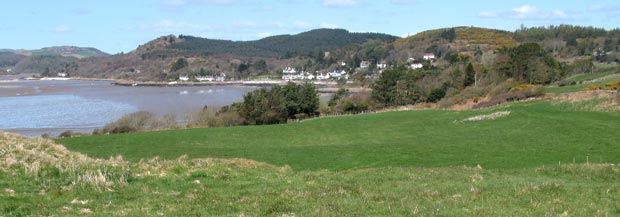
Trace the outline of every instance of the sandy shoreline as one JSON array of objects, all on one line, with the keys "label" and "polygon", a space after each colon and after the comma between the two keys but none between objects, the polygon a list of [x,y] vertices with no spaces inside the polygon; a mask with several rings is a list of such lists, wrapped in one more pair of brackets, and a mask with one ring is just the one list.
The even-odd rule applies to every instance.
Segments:
[{"label": "sandy shoreline", "polygon": [[[241,80],[218,82],[183,82],[179,81],[165,82],[140,82],[124,80],[117,80],[112,84],[122,86],[206,86],[229,85],[233,85],[256,86],[264,86],[285,85],[289,82],[300,84],[306,83],[304,81],[297,81],[275,80],[261,80],[247,81]],[[334,87],[338,85],[336,82],[330,81],[313,81],[309,82],[316,86],[321,87]]]}]

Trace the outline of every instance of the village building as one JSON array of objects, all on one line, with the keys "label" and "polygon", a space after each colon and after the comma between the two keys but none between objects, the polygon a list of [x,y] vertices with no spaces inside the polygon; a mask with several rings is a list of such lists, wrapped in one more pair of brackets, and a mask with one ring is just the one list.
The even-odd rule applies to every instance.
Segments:
[{"label": "village building", "polygon": [[296,74],[297,72],[295,68],[290,67],[286,67],[282,72],[284,74]]},{"label": "village building", "polygon": [[329,76],[332,78],[337,79],[335,80],[345,79],[345,80],[349,78],[349,76],[346,71],[342,70],[335,70],[331,72],[330,71]]},{"label": "village building", "polygon": [[215,77],[210,75],[208,76],[196,76],[196,80],[201,82],[204,81],[213,82],[215,79]]},{"label": "village building", "polygon": [[413,63],[409,65],[409,68],[412,69],[418,69],[423,68],[423,64],[421,63]]},{"label": "village building", "polygon": [[382,70],[387,68],[387,64],[385,63],[380,63],[376,65],[377,69]]},{"label": "village building", "polygon": [[215,81],[218,82],[224,82],[226,78],[226,74],[223,73],[219,74],[221,75],[215,76]]},{"label": "village building", "polygon": [[360,66],[360,68],[365,69],[365,68],[369,68],[370,64],[370,62],[368,61],[361,61]]},{"label": "village building", "polygon": [[324,73],[326,74],[321,73],[317,75],[316,78],[318,80],[326,80],[330,79],[330,77],[329,73]]},{"label": "village building", "polygon": [[428,61],[433,60],[436,58],[434,54],[432,53],[425,53],[423,57],[423,59]]}]

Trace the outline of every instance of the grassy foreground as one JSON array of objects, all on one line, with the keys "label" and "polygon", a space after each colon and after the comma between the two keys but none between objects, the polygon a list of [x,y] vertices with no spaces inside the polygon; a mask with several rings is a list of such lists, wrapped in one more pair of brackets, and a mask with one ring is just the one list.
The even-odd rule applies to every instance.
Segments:
[{"label": "grassy foreground", "polygon": [[523,169],[488,169],[480,167],[463,167],[429,168],[397,167],[336,171],[329,170],[295,171],[288,167],[278,167],[249,160],[235,159],[189,159],[185,157],[173,160],[154,159],[130,163],[120,158],[105,160],[90,158],[43,139],[29,139],[5,133],[0,134],[0,216],[261,216],[508,216],[620,216],[620,166],[608,164],[582,164],[560,165]]},{"label": "grassy foreground", "polygon": [[[620,112],[599,112],[581,108],[576,103],[563,103],[552,101],[533,101],[506,105],[487,110],[471,111],[450,111],[438,110],[408,111],[318,119],[295,124],[182,130],[99,136],[88,136],[56,140],[67,148],[100,158],[120,155],[133,162],[157,156],[166,159],[174,159],[185,154],[192,158],[239,158],[250,159],[278,166],[288,165],[295,170],[342,170],[368,168],[409,166],[422,167],[473,166],[480,165],[485,168],[500,168],[507,169],[536,167],[561,163],[620,163],[620,156],[618,134],[620,130]],[[471,117],[491,114],[500,111],[511,112],[506,116],[492,120],[464,121]]]}]

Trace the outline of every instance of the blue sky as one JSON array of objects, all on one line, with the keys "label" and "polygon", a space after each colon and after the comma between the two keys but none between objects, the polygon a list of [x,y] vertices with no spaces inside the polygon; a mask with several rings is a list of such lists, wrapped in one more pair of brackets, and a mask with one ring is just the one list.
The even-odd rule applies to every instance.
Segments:
[{"label": "blue sky", "polygon": [[529,27],[568,24],[602,27],[608,29],[618,28],[620,17],[620,3],[616,0],[583,1],[571,0],[508,1],[498,0],[441,1],[421,0],[149,0],[89,0],[62,0],[50,1],[21,0],[4,2],[0,14],[0,48],[21,49],[35,49],[48,46],[71,45],[97,48],[109,53],[127,52],[159,36],[173,34],[183,34],[211,38],[237,40],[253,40],[272,35],[283,34],[294,34],[317,28],[342,28],[356,32],[378,32],[401,36],[431,29],[456,26],[476,26],[514,31],[522,24]]}]

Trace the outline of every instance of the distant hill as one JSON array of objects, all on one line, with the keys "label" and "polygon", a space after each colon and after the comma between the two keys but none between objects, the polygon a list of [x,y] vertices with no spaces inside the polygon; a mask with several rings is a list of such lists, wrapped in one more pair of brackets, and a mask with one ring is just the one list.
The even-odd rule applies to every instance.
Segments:
[{"label": "distant hill", "polygon": [[59,72],[66,72],[72,69],[76,69],[77,65],[75,63],[78,59],[75,57],[70,56],[50,55],[33,55],[25,58],[15,65],[14,69],[14,73],[35,73],[40,74],[43,76],[55,76]]},{"label": "distant hill", "polygon": [[110,55],[95,48],[86,47],[64,46],[59,46],[55,47],[50,47],[44,48],[37,50],[33,50],[32,53],[34,55],[59,55],[67,57],[75,57],[79,59],[83,58],[92,57],[102,57]]},{"label": "distant hill", "polygon": [[[317,29],[293,35],[279,35],[252,41],[237,41],[212,39],[183,35],[172,35],[162,36],[137,47],[134,51],[125,54],[107,55],[95,49],[71,47],[53,47],[31,51],[0,50],[0,67],[6,67],[29,58],[32,60],[22,63],[19,69],[34,69],[27,64],[36,64],[46,68],[39,68],[35,71],[52,69],[69,72],[71,76],[126,79],[145,81],[173,80],[182,75],[205,75],[217,73],[224,73],[231,78],[237,79],[258,76],[280,77],[283,68],[290,67],[311,72],[335,70],[358,71],[356,80],[361,80],[378,71],[375,67],[378,62],[393,66],[406,64],[411,57],[420,62],[425,53],[431,53],[437,58],[425,67],[444,71],[459,62],[473,62],[477,70],[491,70],[498,66],[494,64],[507,58],[505,51],[525,43],[534,42],[561,62],[570,63],[580,59],[611,63],[620,61],[620,30],[606,30],[598,28],[561,25],[546,27],[523,28],[513,32],[509,31],[465,26],[429,30],[404,38],[378,33],[354,33],[341,29]],[[57,59],[59,64],[51,64],[55,66],[66,65],[62,67],[49,67],[47,63],[51,59],[33,59],[26,56],[35,56],[39,54],[81,58],[75,60],[75,64],[69,66],[70,59]],[[362,62],[372,67],[360,71]],[[182,67],[173,67],[177,61],[184,63]]]},{"label": "distant hill", "polygon": [[92,57],[100,57],[108,56],[110,55],[99,50],[95,48],[86,47],[66,46],[56,46],[52,47],[48,47],[34,50],[26,50],[22,49],[18,50],[4,49],[0,49],[0,56],[7,55],[21,55],[25,56],[40,55],[58,55],[67,57],[71,56],[79,59],[83,58]]},{"label": "distant hill", "polygon": [[105,57],[110,55],[106,53],[94,48],[79,47],[71,46],[56,46],[54,47],[49,47],[33,50],[26,50],[22,49],[18,50],[4,49],[0,49],[0,67],[7,68],[14,68],[13,73],[51,73],[55,72],[66,71],[64,68],[70,64],[75,62],[79,59],[93,57]]},{"label": "distant hill", "polygon": [[[375,33],[352,33],[346,30],[340,29],[318,29],[294,35],[283,35],[273,36],[254,41],[237,41],[209,39],[190,36],[181,35],[177,38],[169,37],[168,45],[160,49],[143,50],[142,57],[147,58],[159,58],[173,56],[208,56],[212,55],[219,56],[223,55],[253,57],[271,58],[275,57],[280,58],[288,58],[313,52],[335,50],[351,44],[359,44],[367,42],[371,40],[386,41],[392,41],[397,39],[398,37],[385,34]],[[143,46],[148,47],[158,47],[157,44],[161,45],[161,41],[156,40]]]},{"label": "distant hill", "polygon": [[28,56],[25,55],[6,52],[0,52],[0,67],[12,67],[18,64],[19,62],[28,57]]},{"label": "distant hill", "polygon": [[[232,77],[238,78],[250,75],[273,73],[286,67],[300,67],[307,66],[306,69],[319,69],[328,68],[336,63],[334,59],[342,59],[343,53],[339,52],[347,47],[358,47],[366,43],[390,43],[399,37],[377,33],[354,33],[341,29],[317,29],[298,34],[273,36],[253,41],[237,41],[209,39],[182,35],[178,36],[170,35],[160,37],[140,46],[135,50],[126,54],[114,55],[101,58],[85,58],[78,61],[79,68],[73,74],[86,77],[100,77],[145,80],[162,80],[182,74],[199,73],[226,73]],[[179,70],[170,70],[173,62],[179,58],[187,59],[189,66]],[[325,58],[324,53],[333,52],[342,54],[331,59]],[[308,58],[316,59],[308,65]],[[320,65],[317,61],[323,61]]]}]

